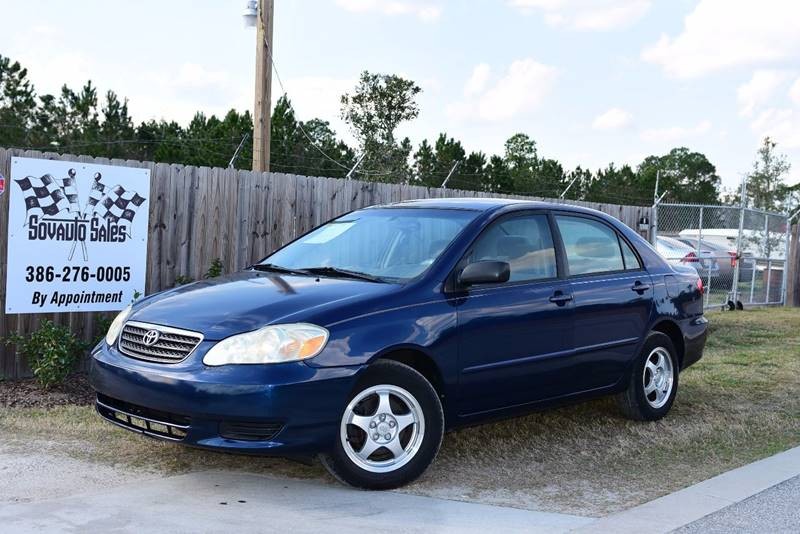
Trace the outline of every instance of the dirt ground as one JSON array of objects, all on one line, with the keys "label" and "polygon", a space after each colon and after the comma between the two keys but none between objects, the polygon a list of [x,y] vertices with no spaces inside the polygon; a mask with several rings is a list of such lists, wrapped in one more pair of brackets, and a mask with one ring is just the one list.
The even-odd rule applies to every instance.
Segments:
[{"label": "dirt ground", "polygon": [[86,374],[82,373],[75,373],[68,378],[64,384],[49,389],[45,389],[38,385],[35,379],[29,379],[0,382],[0,408],[49,408],[68,405],[87,406],[94,402],[95,394],[88,382]]},{"label": "dirt ground", "polygon": [[[420,480],[401,491],[407,493],[581,515],[596,516],[625,509],[739,466],[800,444],[800,315],[800,310],[773,309],[709,314],[712,332],[704,359],[681,375],[679,394],[670,416],[656,423],[637,423],[622,418],[610,398],[448,433],[436,462]],[[249,471],[334,483],[318,464],[309,466],[278,459],[244,457],[200,451],[147,439],[104,423],[89,406],[64,405],[45,408],[10,407],[8,402],[0,406],[0,471],[7,482],[0,482],[0,502],[8,502],[37,493],[58,496],[61,486],[53,488],[45,471],[25,482],[13,480],[21,468],[5,466],[4,456],[18,456],[21,451],[32,451],[41,461],[57,467],[77,485],[92,487],[94,479],[105,478],[111,483],[206,469]]]}]

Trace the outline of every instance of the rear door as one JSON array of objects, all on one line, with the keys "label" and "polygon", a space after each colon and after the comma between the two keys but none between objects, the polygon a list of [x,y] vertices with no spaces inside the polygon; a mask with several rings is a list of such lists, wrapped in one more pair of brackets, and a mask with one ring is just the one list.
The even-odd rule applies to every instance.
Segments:
[{"label": "rear door", "polygon": [[601,219],[586,215],[562,212],[555,214],[556,225],[563,247],[567,273],[574,305],[574,381],[576,390],[587,391],[611,386],[620,380],[646,332],[652,308],[652,281],[630,243],[610,225]]}]

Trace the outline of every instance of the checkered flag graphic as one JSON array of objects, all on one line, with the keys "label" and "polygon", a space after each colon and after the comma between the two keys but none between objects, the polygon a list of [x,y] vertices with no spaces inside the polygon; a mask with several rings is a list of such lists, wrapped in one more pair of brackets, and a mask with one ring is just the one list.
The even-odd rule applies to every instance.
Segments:
[{"label": "checkered flag graphic", "polygon": [[51,175],[47,174],[39,178],[32,176],[13,180],[18,184],[22,191],[24,196],[26,208],[26,224],[31,215],[46,216],[54,217],[63,212],[70,210],[70,201],[62,188]]},{"label": "checkered flag graphic", "polygon": [[116,185],[108,190],[105,196],[99,200],[94,210],[94,214],[102,218],[109,219],[114,223],[122,219],[132,222],[139,207],[146,199],[133,191],[127,191],[120,185]]},{"label": "checkered flag graphic", "polygon": [[102,176],[100,172],[94,174],[94,180],[91,187],[90,194],[85,207],[84,212],[85,216],[95,212],[95,209],[99,202],[104,197],[108,187],[101,182]]},{"label": "checkered flag graphic", "polygon": [[76,179],[75,177],[76,173],[75,169],[70,169],[68,172],[68,177],[61,179],[61,187],[69,203],[69,212],[80,215],[81,213],[78,192],[76,184]]}]

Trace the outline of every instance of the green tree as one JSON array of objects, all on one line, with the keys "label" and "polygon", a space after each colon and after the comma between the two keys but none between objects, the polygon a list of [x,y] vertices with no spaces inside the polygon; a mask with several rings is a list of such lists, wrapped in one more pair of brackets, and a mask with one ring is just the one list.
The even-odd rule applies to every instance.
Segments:
[{"label": "green tree", "polygon": [[656,176],[660,173],[659,184],[659,194],[666,192],[666,199],[673,202],[700,203],[704,204],[715,203],[719,200],[720,178],[717,174],[716,168],[707,158],[704,154],[692,151],[686,147],[672,148],[668,154],[661,156],[648,156],[637,168],[637,179],[631,184],[627,193],[643,199],[655,191]]},{"label": "green tree", "polygon": [[348,124],[359,141],[359,149],[365,156],[362,169],[372,169],[361,173],[373,179],[384,178],[388,181],[404,182],[411,179],[411,171],[408,161],[411,151],[410,141],[405,139],[398,143],[396,136],[396,130],[400,124],[412,120],[418,116],[420,110],[415,100],[421,89],[414,82],[395,75],[376,74],[364,70],[353,92],[341,96],[341,117]]},{"label": "green tree", "polygon": [[440,133],[433,147],[424,139],[414,156],[414,165],[415,183],[432,187],[440,187],[456,163],[460,162],[458,167],[451,177],[448,187],[453,188],[462,187],[456,184],[464,183],[465,173],[464,165],[466,153],[461,143],[453,138],[449,137],[444,133]]},{"label": "green tree", "polygon": [[0,146],[27,146],[30,142],[30,129],[34,121],[37,106],[35,90],[27,76],[27,69],[23,68],[18,62],[13,62],[7,57],[0,55]]},{"label": "green tree", "polygon": [[790,164],[784,154],[779,154],[776,150],[777,144],[769,137],[765,137],[757,152],[752,171],[746,176],[747,188],[748,206],[769,211],[782,211],[786,208],[786,204],[790,193],[794,188],[785,186],[784,181],[791,168]]}]

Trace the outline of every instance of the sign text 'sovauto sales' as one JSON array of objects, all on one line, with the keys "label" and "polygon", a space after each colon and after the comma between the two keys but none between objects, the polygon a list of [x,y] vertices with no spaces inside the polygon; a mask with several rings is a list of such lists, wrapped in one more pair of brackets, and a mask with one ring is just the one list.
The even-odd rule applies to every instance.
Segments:
[{"label": "sign text 'sovauto sales'", "polygon": [[26,158],[12,158],[10,179],[7,187],[10,191],[8,239],[8,263],[6,287],[6,313],[30,313],[119,310],[144,291],[146,268],[147,235],[149,211],[150,171],[145,169]]}]

